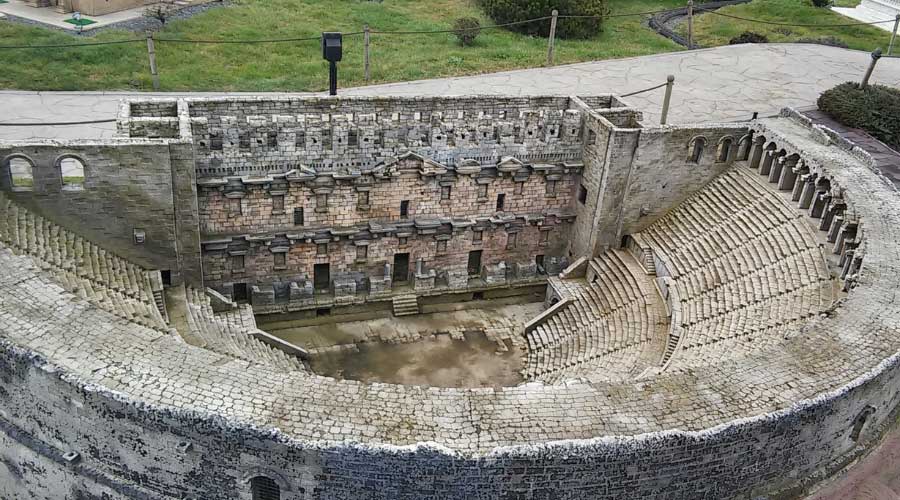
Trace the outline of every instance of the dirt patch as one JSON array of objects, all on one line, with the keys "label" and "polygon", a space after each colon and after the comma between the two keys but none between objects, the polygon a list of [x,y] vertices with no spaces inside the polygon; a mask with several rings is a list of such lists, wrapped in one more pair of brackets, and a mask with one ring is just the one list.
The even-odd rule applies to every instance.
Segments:
[{"label": "dirt patch", "polygon": [[312,357],[311,368],[318,374],[337,378],[357,380],[364,382],[376,382],[443,387],[497,387],[518,385],[523,380],[519,372],[522,366],[522,350],[507,343],[502,347],[479,332],[469,332],[461,339],[454,339],[447,335],[435,335],[419,341],[399,344],[368,342],[355,345],[351,348],[322,352]]}]

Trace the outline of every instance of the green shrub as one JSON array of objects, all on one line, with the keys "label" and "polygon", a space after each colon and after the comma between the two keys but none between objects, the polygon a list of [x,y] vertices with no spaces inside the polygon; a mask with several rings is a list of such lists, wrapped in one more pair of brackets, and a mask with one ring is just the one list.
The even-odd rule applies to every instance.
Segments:
[{"label": "green shrub", "polygon": [[764,35],[749,31],[745,31],[745,32],[729,41],[729,44],[759,43],[768,43],[768,38]]},{"label": "green shrub", "polygon": [[813,5],[816,7],[828,7],[832,5],[832,0],[812,0]]},{"label": "green shrub", "polygon": [[480,32],[480,23],[477,18],[469,17],[455,19],[453,27],[454,33],[462,46],[470,46],[474,44],[476,38]]},{"label": "green shrub", "polygon": [[[606,0],[479,0],[479,4],[490,18],[497,24],[503,24],[550,16],[553,9],[558,10],[560,16],[597,16],[597,18],[562,18],[558,20],[556,35],[560,38],[589,38],[596,35],[601,29],[603,20],[609,13]],[[550,19],[510,26],[509,30],[536,36],[545,37],[549,35]]]},{"label": "green shrub", "polygon": [[854,82],[847,82],[824,92],[818,99],[818,108],[845,126],[863,129],[876,138],[896,149],[900,149],[900,90],[886,86],[870,85],[864,90],[860,89],[858,84]]},{"label": "green shrub", "polygon": [[833,36],[825,36],[817,38],[801,38],[795,41],[798,43],[805,43],[825,45],[830,46],[844,48],[849,48],[848,44],[837,38]]}]

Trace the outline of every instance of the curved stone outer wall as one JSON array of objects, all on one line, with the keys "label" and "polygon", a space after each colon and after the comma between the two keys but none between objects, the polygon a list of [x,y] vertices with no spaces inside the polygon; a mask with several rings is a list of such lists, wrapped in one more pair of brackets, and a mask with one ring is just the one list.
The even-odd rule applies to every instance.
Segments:
[{"label": "curved stone outer wall", "polygon": [[[762,164],[771,167],[779,150],[802,157],[807,176],[807,195],[818,194],[809,214],[820,219],[826,198],[842,198],[865,238],[847,235],[839,246],[854,245],[854,253],[844,258],[849,295],[832,309],[754,351],[717,358],[696,369],[662,373],[637,382],[592,384],[576,381],[557,386],[530,384],[499,389],[443,389],[341,381],[302,373],[286,374],[182,344],[178,339],[108,314],[67,292],[44,271],[40,256],[13,256],[14,241],[0,248],[0,467],[0,498],[250,498],[248,479],[263,474],[280,485],[283,499],[654,498],[687,499],[797,495],[800,487],[858,455],[890,419],[898,400],[900,310],[897,306],[900,212],[893,187],[870,171],[871,163],[859,151],[836,148],[828,133],[782,117],[750,123],[751,130],[766,137],[751,153],[750,169],[764,147],[770,151]],[[679,147],[687,156],[690,142]]]},{"label": "curved stone outer wall", "polygon": [[[435,446],[402,447],[340,446],[322,448],[279,438],[279,434],[229,424],[225,420],[137,405],[96,388],[83,387],[41,360],[4,343],[0,360],[0,401],[6,410],[0,411],[0,443],[11,444],[0,449],[0,497],[7,499],[101,498],[100,493],[110,492],[112,498],[249,498],[247,479],[261,473],[280,482],[284,499],[349,499],[591,498],[600,499],[643,498],[687,499],[744,497],[795,486],[834,466],[835,457],[850,458],[858,448],[850,436],[854,421],[868,406],[891,408],[897,404],[898,361],[894,358],[869,380],[846,390],[775,414],[726,425],[709,431],[684,433],[676,431],[631,437],[603,438],[500,449],[485,457],[465,458]],[[865,441],[882,425],[889,414],[878,410],[866,421],[858,441]],[[62,455],[74,451],[81,457],[69,464]],[[74,450],[66,443],[79,443]]]}]

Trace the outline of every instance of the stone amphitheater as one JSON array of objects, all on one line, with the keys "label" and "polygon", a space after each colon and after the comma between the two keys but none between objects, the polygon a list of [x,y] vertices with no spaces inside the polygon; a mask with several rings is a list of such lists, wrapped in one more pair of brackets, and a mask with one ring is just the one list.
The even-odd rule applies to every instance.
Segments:
[{"label": "stone amphitheater", "polygon": [[[0,143],[0,497],[6,499],[446,499],[797,498],[871,449],[894,419],[900,391],[900,199],[866,152],[792,110],[747,122],[660,126],[644,124],[641,112],[614,95],[556,97],[332,98],[217,98],[136,100],[122,103],[116,139]],[[497,387],[441,387],[370,382],[322,376],[309,367],[315,353],[259,328],[255,318],[279,314],[316,322],[369,311],[414,316],[441,301],[468,302],[535,292],[546,298],[538,315],[515,322],[522,351],[521,383]]]}]

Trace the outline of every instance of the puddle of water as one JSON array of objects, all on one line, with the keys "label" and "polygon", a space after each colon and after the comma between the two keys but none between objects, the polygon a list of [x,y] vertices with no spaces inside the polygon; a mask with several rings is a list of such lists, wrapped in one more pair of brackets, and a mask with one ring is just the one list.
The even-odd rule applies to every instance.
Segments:
[{"label": "puddle of water", "polygon": [[311,369],[320,375],[366,382],[380,382],[410,385],[423,385],[441,387],[491,387],[514,386],[523,381],[519,371],[522,367],[522,351],[508,344],[508,351],[498,353],[498,345],[481,333],[473,332],[465,334],[465,340],[454,340],[448,335],[435,335],[416,342],[397,344],[370,342],[358,344],[358,350],[329,351],[314,355],[311,359]]}]

